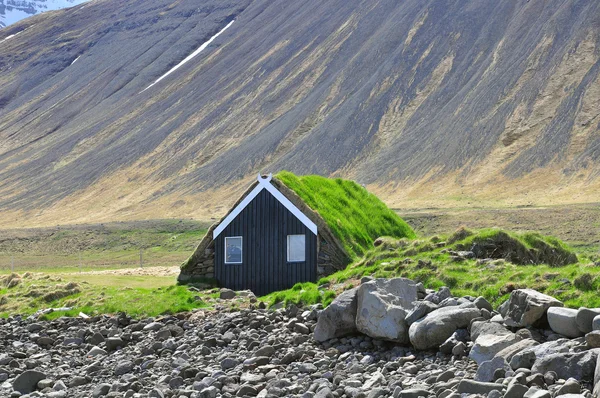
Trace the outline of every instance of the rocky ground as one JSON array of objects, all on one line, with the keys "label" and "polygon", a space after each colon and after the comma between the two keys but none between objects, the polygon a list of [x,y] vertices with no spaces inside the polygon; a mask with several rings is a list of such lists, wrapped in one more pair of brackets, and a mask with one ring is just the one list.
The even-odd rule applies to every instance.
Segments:
[{"label": "rocky ground", "polygon": [[[564,310],[558,301],[531,290],[516,291],[497,312],[482,298],[452,297],[447,287],[433,293],[406,279],[372,280],[366,278],[360,286],[341,295],[324,311],[320,307],[267,310],[250,295],[248,309],[232,312],[224,306],[210,312],[201,311],[154,319],[133,320],[125,315],[71,318],[61,318],[48,322],[18,317],[0,320],[0,397],[212,397],[255,396],[266,397],[421,397],[456,398],[473,394],[495,398],[549,398],[574,394],[564,398],[591,397],[597,358],[594,310]],[[539,327],[540,322],[557,323],[563,334]],[[230,291],[222,291],[223,301],[236,295]],[[586,335],[577,329],[579,324],[591,331]]]}]

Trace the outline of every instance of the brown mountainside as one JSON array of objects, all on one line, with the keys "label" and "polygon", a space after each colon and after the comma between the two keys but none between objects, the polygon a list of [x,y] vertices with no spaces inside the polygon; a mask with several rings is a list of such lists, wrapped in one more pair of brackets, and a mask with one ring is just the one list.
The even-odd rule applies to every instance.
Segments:
[{"label": "brown mountainside", "polygon": [[[200,218],[220,215],[258,171],[273,172],[280,170],[354,178],[380,194],[389,204],[401,207],[474,203],[513,204],[599,201],[600,182],[600,2],[593,0],[455,0],[339,0],[315,1],[255,0],[132,0],[122,1],[96,0],[73,8],[39,15],[0,30],[0,225],[26,225],[99,220],[193,216]],[[204,50],[154,85],[147,87],[218,33]]]}]

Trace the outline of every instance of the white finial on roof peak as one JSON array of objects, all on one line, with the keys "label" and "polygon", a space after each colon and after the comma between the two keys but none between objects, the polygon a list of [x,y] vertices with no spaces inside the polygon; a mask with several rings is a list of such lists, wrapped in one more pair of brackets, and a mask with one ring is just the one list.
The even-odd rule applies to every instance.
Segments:
[{"label": "white finial on roof peak", "polygon": [[257,180],[259,183],[262,182],[270,182],[272,179],[272,173],[269,173],[268,176],[267,176],[263,178],[260,173],[258,173]]}]

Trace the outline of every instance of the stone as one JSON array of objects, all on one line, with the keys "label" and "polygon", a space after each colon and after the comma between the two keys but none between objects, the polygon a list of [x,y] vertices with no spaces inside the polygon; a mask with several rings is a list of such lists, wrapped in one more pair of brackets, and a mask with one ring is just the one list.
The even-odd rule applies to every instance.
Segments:
[{"label": "stone", "polygon": [[134,366],[133,362],[128,360],[125,360],[118,362],[116,366],[114,371],[115,375],[119,376],[122,375],[129,373],[133,370]]},{"label": "stone", "polygon": [[111,386],[112,385],[105,383],[104,383],[97,385],[94,389],[91,396],[94,398],[99,398],[99,397],[107,395],[110,390]]},{"label": "stone", "polygon": [[426,350],[432,348],[436,348],[441,344],[458,329],[465,328],[469,325],[470,321],[480,315],[480,310],[473,306],[462,306],[447,307],[438,309],[430,313],[425,317],[413,323],[409,329],[409,338],[412,345],[419,350]]},{"label": "stone", "polygon": [[494,390],[503,391],[503,386],[502,384],[474,381],[476,380],[462,379],[458,384],[457,388],[457,392],[463,394],[487,394]]},{"label": "stone", "polygon": [[527,386],[517,383],[513,383],[508,386],[506,393],[504,394],[504,398],[523,398],[525,394],[526,393],[527,393],[529,389]]},{"label": "stone", "polygon": [[27,370],[17,376],[13,382],[13,389],[18,392],[22,394],[27,394],[31,393],[36,390],[37,384],[42,380],[46,379],[46,375],[44,373],[34,370]]},{"label": "stone", "polygon": [[593,390],[593,397],[597,398],[600,397],[600,355],[598,355],[596,362],[596,366],[594,371],[593,384],[592,382]]},{"label": "stone", "polygon": [[237,391],[236,396],[240,397],[249,396],[255,396],[259,393],[258,392],[255,387],[245,384],[239,387],[241,388]]},{"label": "stone", "polygon": [[414,303],[417,299],[417,293],[416,284],[411,280],[404,278],[387,279],[379,278],[360,285],[357,294],[357,305],[356,326],[358,331],[373,338],[391,341],[402,344],[408,343],[408,326],[405,320],[407,313],[414,308]]},{"label": "stone", "polygon": [[585,336],[586,343],[592,348],[600,348],[600,330],[596,330],[588,333]]},{"label": "stone", "polygon": [[465,329],[458,329],[443,343],[439,346],[439,351],[444,354],[451,354],[454,347],[460,342],[467,342],[469,339],[469,332]]},{"label": "stone", "polygon": [[584,334],[579,329],[576,319],[577,319],[578,310],[568,308],[552,307],[547,310],[548,323],[554,332],[570,338],[575,338],[580,337]]},{"label": "stone", "polygon": [[358,288],[354,288],[348,290],[337,296],[329,306],[320,313],[314,332],[314,338],[316,341],[323,342],[333,338],[340,337],[357,332],[355,320],[357,311],[357,292]]},{"label": "stone", "polygon": [[460,358],[466,355],[467,346],[466,345],[464,342],[459,342],[453,347],[452,351],[452,355],[453,355]]},{"label": "stone", "polygon": [[480,320],[478,321],[473,321],[470,327],[470,332],[471,340],[473,341],[477,340],[480,335],[510,335],[514,334],[502,325],[497,323],[485,320]]},{"label": "stone", "polygon": [[400,398],[410,398],[427,397],[432,394],[430,391],[423,389],[416,388],[412,388],[410,389],[402,390],[399,395]]},{"label": "stone", "polygon": [[118,349],[119,347],[123,347],[126,345],[124,341],[119,337],[109,337],[106,341],[106,347],[107,351],[114,351]]},{"label": "stone", "polygon": [[592,380],[594,376],[599,349],[594,349],[576,353],[563,353],[551,354],[537,359],[532,368],[532,372],[537,373],[545,373],[551,371],[555,372],[559,378],[566,379],[572,377],[578,380]]},{"label": "stone", "polygon": [[226,370],[234,368],[240,363],[239,360],[238,360],[234,358],[224,358],[220,363],[221,368],[222,370]]},{"label": "stone", "polygon": [[525,327],[532,326],[544,316],[548,308],[553,307],[563,307],[563,303],[553,297],[543,294],[532,289],[518,289],[511,292],[508,302],[505,315],[503,314],[505,324],[511,327]]},{"label": "stone", "polygon": [[546,390],[535,387],[530,387],[528,391],[524,394],[523,398],[551,398],[552,396],[550,392]]},{"label": "stone", "polygon": [[220,291],[220,299],[225,300],[227,300],[235,298],[237,296],[236,292],[230,289],[224,288],[223,287]]},{"label": "stone", "polygon": [[487,334],[481,335],[476,339],[472,348],[468,356],[479,364],[492,359],[498,353],[504,349],[520,341],[521,338],[512,333],[511,334],[499,335],[493,335]]},{"label": "stone", "polygon": [[437,305],[429,301],[418,301],[412,310],[408,312],[405,318],[405,322],[406,322],[408,326],[427,315],[429,313],[437,309],[438,307]]},{"label": "stone", "polygon": [[[513,357],[524,350],[536,346],[540,344],[534,340],[530,338],[526,338],[506,347],[497,353],[495,357],[499,357],[503,358],[510,363]],[[533,361],[529,367],[529,368],[533,365]]]},{"label": "stone", "polygon": [[579,394],[581,391],[581,387],[578,381],[572,378],[570,378],[556,391],[555,395],[558,396],[566,394]]},{"label": "stone", "polygon": [[274,347],[270,345],[266,345],[260,348],[255,352],[255,356],[259,357],[260,356],[265,356],[269,357],[273,355],[275,351]]},{"label": "stone", "polygon": [[482,309],[486,309],[491,312],[493,311],[493,307],[492,306],[484,297],[480,296],[473,301],[473,302],[477,308]]},{"label": "stone", "polygon": [[509,365],[504,358],[498,357],[493,358],[493,359],[480,363],[475,376],[475,381],[489,382],[497,380],[494,376],[497,370],[501,369],[505,371],[510,371],[511,369]]},{"label": "stone", "polygon": [[107,355],[107,352],[99,347],[95,346],[88,351],[87,356],[94,357],[94,356],[103,355]]},{"label": "stone", "polygon": [[595,330],[600,330],[600,315],[599,315],[595,317],[594,318],[592,322],[592,329]]},{"label": "stone", "polygon": [[590,333],[593,329],[593,321],[596,316],[600,315],[600,308],[594,308],[592,309],[588,308],[582,307],[577,310],[576,321],[577,326],[579,330],[583,333]]}]

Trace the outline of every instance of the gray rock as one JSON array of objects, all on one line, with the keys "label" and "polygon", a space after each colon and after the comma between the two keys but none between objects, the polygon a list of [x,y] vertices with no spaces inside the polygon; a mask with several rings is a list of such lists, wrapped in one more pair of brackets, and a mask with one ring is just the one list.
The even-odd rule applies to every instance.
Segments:
[{"label": "gray rock", "polygon": [[230,289],[224,288],[223,287],[220,291],[220,299],[227,300],[235,298],[237,296],[236,292]]},{"label": "gray rock", "polygon": [[480,335],[510,335],[514,334],[502,325],[497,323],[485,320],[481,320],[479,321],[473,321],[470,327],[470,332],[471,340],[473,341],[477,340]]},{"label": "gray rock", "polygon": [[107,352],[99,347],[95,346],[88,351],[87,356],[91,356],[92,357],[100,355],[107,355]]},{"label": "gray rock", "polygon": [[301,373],[306,373],[310,374],[315,373],[318,369],[314,364],[310,363],[301,363],[298,367],[298,371]]},{"label": "gray rock", "polygon": [[97,385],[94,389],[91,396],[94,398],[98,398],[107,395],[110,390],[111,386],[112,385],[105,383],[104,383]]},{"label": "gray rock", "polygon": [[224,358],[220,363],[221,368],[222,370],[226,370],[234,368],[240,363],[239,360],[238,360],[234,358]]},{"label": "gray rock", "polygon": [[493,335],[487,334],[481,335],[476,339],[472,348],[468,356],[479,364],[492,359],[497,354],[504,349],[520,341],[520,337],[512,333],[511,334],[499,335]]},{"label": "gray rock", "polygon": [[594,318],[592,322],[592,329],[595,330],[600,330],[600,315],[599,315],[595,317]]},{"label": "gray rock", "polygon": [[596,316],[600,315],[600,308],[594,308],[592,309],[588,308],[582,307],[578,309],[576,317],[576,321],[578,329],[583,333],[590,333],[593,329],[593,320]]},{"label": "gray rock", "polygon": [[273,355],[275,351],[274,347],[269,345],[267,345],[260,348],[256,351],[254,355],[258,357],[259,356],[264,356],[269,357]]},{"label": "gray rock", "polygon": [[513,327],[526,327],[531,326],[544,316],[548,308],[553,307],[563,307],[563,303],[554,298],[531,289],[517,289],[512,292],[508,301],[506,312],[503,316],[506,325]]},{"label": "gray rock", "polygon": [[600,330],[595,330],[586,334],[585,337],[586,343],[592,348],[600,348]]},{"label": "gray rock", "polygon": [[199,394],[199,398],[216,398],[220,392],[215,386],[210,386],[201,390]]},{"label": "gray rock", "polygon": [[143,331],[157,331],[163,328],[164,325],[162,323],[156,322],[152,322],[143,327]]},{"label": "gray rock", "polygon": [[13,389],[23,394],[31,393],[36,390],[36,387],[39,381],[46,379],[46,375],[44,373],[34,370],[26,370],[15,378],[13,382]]},{"label": "gray rock", "polygon": [[593,397],[596,398],[600,397],[600,355],[598,355],[596,362],[596,366],[594,371],[593,384]]},{"label": "gray rock", "polygon": [[259,393],[258,392],[255,387],[245,384],[239,387],[241,388],[237,391],[236,396],[240,397],[249,396],[255,396]]},{"label": "gray rock", "polygon": [[510,371],[511,369],[509,365],[504,358],[498,357],[493,358],[493,359],[480,363],[475,376],[475,381],[488,382],[496,381],[494,375],[499,368],[505,371]]},{"label": "gray rock", "polygon": [[106,347],[107,351],[114,351],[118,349],[119,347],[123,347],[126,345],[124,341],[121,338],[117,337],[111,337],[107,339],[106,340]]},{"label": "gray rock", "polygon": [[114,371],[115,375],[119,376],[122,375],[129,373],[133,370],[134,366],[133,362],[128,360],[125,360],[118,362],[116,366]]},{"label": "gray rock", "polygon": [[545,373],[551,371],[555,372],[559,378],[567,379],[571,377],[580,380],[592,380],[594,376],[599,349],[591,349],[593,350],[575,353],[565,353],[551,354],[536,360],[532,368],[532,372],[537,373]]},{"label": "gray rock", "polygon": [[491,312],[493,311],[493,307],[492,306],[484,297],[480,296],[476,298],[473,303],[475,304],[477,308],[481,309],[485,309]]},{"label": "gray rock", "polygon": [[486,395],[490,392],[494,390],[503,391],[503,385],[501,384],[475,381],[475,380],[464,379],[459,382],[457,388],[457,392],[463,394],[463,393],[470,394],[484,394]]},{"label": "gray rock", "polygon": [[502,398],[502,396],[503,396],[501,392],[497,390],[492,390],[487,394],[487,398]]},{"label": "gray rock", "polygon": [[409,329],[409,336],[411,344],[417,349],[424,350],[437,347],[441,344],[458,329],[465,328],[469,325],[470,321],[480,315],[479,309],[473,306],[471,307],[462,305],[457,307],[447,307],[436,310],[430,313],[425,317],[413,323]]},{"label": "gray rock", "polygon": [[[496,354],[496,357],[500,357],[505,359],[506,361],[510,363],[513,357],[518,354],[529,348],[539,345],[536,341],[530,338],[526,338],[515,343],[503,349]],[[532,363],[529,367],[533,366],[533,361]]]},{"label": "gray rock", "polygon": [[403,344],[408,342],[408,326],[405,320],[408,311],[412,310],[417,299],[417,291],[415,282],[405,278],[385,279],[379,278],[359,286],[357,294],[357,305],[356,326],[359,332],[374,338],[392,341]]},{"label": "gray rock", "polygon": [[340,337],[357,332],[355,320],[357,309],[357,298],[356,296],[358,288],[354,288],[344,292],[335,298],[331,304],[324,310],[320,313],[314,332],[314,340],[322,342],[336,337]]},{"label": "gray rock", "polygon": [[524,398],[551,398],[552,396],[550,392],[546,390],[535,387],[530,387],[528,391],[524,394]]},{"label": "gray rock", "polygon": [[526,393],[527,393],[529,389],[527,386],[517,383],[511,383],[513,384],[509,384],[508,388],[505,394],[504,393],[504,398],[523,398]]},{"label": "gray rock", "polygon": [[429,301],[418,301],[413,309],[406,314],[405,321],[408,326],[427,315],[429,313],[437,309],[438,307],[437,305]]},{"label": "gray rock", "polygon": [[536,355],[534,351],[525,351],[517,353],[511,358],[510,363],[511,369],[515,370],[523,368],[527,369],[531,369],[536,360]]},{"label": "gray rock", "polygon": [[581,391],[581,387],[578,381],[572,378],[569,378],[563,385],[559,387],[555,394],[557,396],[568,394],[579,394]]},{"label": "gray rock", "polygon": [[424,389],[412,388],[412,389],[401,390],[399,397],[402,398],[410,398],[427,397],[432,394],[430,391]]},{"label": "gray rock", "polygon": [[453,355],[460,358],[466,355],[467,346],[466,345],[464,342],[459,342],[453,347],[452,351],[452,355]]},{"label": "gray rock", "polygon": [[576,338],[582,336],[583,332],[580,331],[576,320],[577,318],[578,311],[574,309],[557,307],[552,307],[547,310],[548,323],[553,331],[564,336],[571,338]]}]

